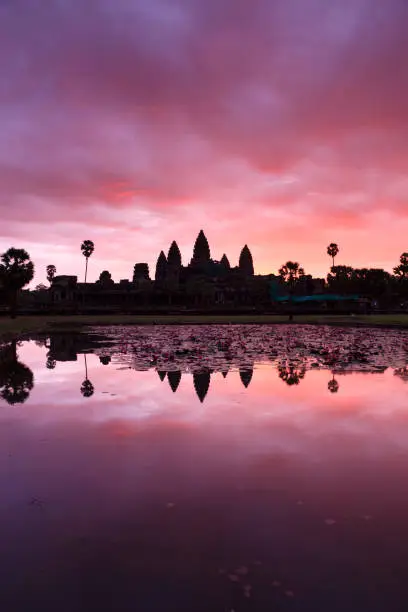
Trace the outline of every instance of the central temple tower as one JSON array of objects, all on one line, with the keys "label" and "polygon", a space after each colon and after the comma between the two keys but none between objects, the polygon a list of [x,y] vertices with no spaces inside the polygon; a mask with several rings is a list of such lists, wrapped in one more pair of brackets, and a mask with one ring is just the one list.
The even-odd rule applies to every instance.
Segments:
[{"label": "central temple tower", "polygon": [[191,265],[205,265],[209,263],[211,258],[210,254],[210,250],[207,238],[201,229],[195,242],[193,253],[193,257],[191,261]]}]

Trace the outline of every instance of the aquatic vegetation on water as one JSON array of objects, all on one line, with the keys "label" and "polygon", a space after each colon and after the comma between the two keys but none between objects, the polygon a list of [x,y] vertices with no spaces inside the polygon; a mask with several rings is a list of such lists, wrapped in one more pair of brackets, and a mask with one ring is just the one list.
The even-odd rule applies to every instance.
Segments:
[{"label": "aquatic vegetation on water", "polygon": [[[278,370],[281,378],[291,384],[298,384],[308,369],[315,368],[329,369],[336,374],[358,371],[382,372],[389,367],[394,367],[403,379],[408,360],[408,332],[403,330],[344,328],[307,326],[208,325],[204,326],[149,326],[94,328],[90,334],[104,334],[113,344],[103,348],[102,363],[110,356],[114,363],[125,365],[140,370],[146,370],[154,367],[159,373],[170,372],[194,372],[221,371],[225,377],[230,369],[240,370],[244,384],[249,384],[254,363],[271,362]],[[336,387],[335,381],[330,384],[329,390],[335,393]],[[176,379],[171,384],[176,387]]]}]

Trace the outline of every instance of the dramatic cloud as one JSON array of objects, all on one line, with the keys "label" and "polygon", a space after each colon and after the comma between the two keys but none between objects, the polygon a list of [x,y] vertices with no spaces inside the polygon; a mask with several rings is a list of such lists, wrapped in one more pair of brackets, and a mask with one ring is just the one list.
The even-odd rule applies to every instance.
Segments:
[{"label": "dramatic cloud", "polygon": [[89,237],[97,244],[90,271],[91,279],[108,267],[116,278],[130,276],[134,261],[148,261],[153,268],[158,252],[176,238],[187,261],[196,235],[202,226],[217,258],[226,250],[233,262],[246,241],[253,251],[257,272],[273,271],[287,258],[297,258],[309,272],[326,274],[325,244],[333,240],[340,244],[343,263],[391,268],[407,245],[405,239],[408,222],[408,182],[405,175],[408,162],[408,5],[405,0],[338,0],[329,3],[323,0],[143,0],[33,1],[0,2],[0,106],[2,129],[0,148],[0,249],[13,245],[29,246],[41,279],[46,264],[53,260],[60,272],[82,273],[79,243]]}]

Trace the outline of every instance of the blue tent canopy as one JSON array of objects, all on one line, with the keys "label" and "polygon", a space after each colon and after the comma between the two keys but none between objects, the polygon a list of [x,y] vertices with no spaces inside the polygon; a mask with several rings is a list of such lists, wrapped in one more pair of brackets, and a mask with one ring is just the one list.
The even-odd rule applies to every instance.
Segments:
[{"label": "blue tent canopy", "polygon": [[292,296],[288,294],[279,294],[279,288],[275,283],[271,283],[270,288],[270,294],[272,301],[279,302],[304,303],[307,302],[327,302],[350,301],[358,301],[361,297],[355,294],[351,295],[329,294],[320,294],[301,296]]}]

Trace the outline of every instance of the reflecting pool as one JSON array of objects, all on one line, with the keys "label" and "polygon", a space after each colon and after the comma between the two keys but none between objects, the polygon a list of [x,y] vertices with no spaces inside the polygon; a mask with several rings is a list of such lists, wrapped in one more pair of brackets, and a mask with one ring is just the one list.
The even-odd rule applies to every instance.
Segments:
[{"label": "reflecting pool", "polygon": [[403,331],[278,325],[274,326],[231,326],[96,328],[85,334],[40,335],[0,347],[0,605],[5,612],[58,611],[221,611],[398,611],[408,608],[408,333]]}]

